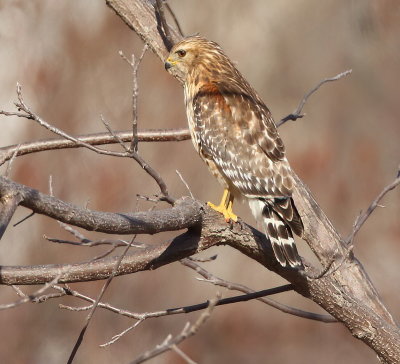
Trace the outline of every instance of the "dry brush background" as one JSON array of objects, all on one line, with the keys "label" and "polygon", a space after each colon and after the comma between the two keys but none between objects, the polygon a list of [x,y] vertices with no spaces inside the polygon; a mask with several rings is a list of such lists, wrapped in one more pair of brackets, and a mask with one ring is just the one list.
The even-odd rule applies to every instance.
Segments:
[{"label": "dry brush background", "polygon": [[[341,234],[347,236],[358,213],[393,179],[398,167],[400,152],[399,72],[400,68],[400,6],[397,1],[333,0],[263,1],[193,0],[184,2],[170,1],[186,34],[198,33],[220,43],[230,57],[238,62],[238,67],[259,92],[278,120],[293,110],[303,94],[321,79],[352,68],[352,75],[338,82],[324,86],[310,100],[305,109],[307,116],[280,129],[293,168],[310,187],[319,203]],[[0,109],[11,109],[17,80],[23,85],[25,100],[44,119],[72,134],[103,131],[100,114],[110,121],[115,129],[128,129],[131,116],[131,70],[117,52],[139,54],[143,43],[102,1],[59,2],[29,1],[0,2]],[[367,346],[356,340],[340,325],[320,323],[286,315],[255,301],[217,309],[198,334],[180,347],[198,363],[319,363],[323,358],[326,363],[375,363],[375,355]],[[51,174],[55,196],[67,201],[105,211],[127,211],[150,208],[151,204],[137,199],[135,194],[152,195],[158,191],[157,186],[132,161],[100,156],[84,149],[42,153],[20,158],[14,163],[11,178],[47,193]],[[1,313],[0,356],[4,363],[66,362],[86,314],[60,310],[55,300],[39,305],[29,304]],[[177,263],[156,271],[115,278],[105,298],[117,306],[140,312],[195,303],[214,296],[216,288],[196,280],[193,273]],[[397,261],[400,254],[400,193],[398,189],[385,198],[385,207],[374,214],[360,232],[356,241],[356,252],[394,317],[400,317],[397,283],[400,277]],[[128,320],[98,309],[75,363],[125,363],[143,351],[162,341],[169,332],[177,333],[188,319],[194,320],[197,315],[167,317],[147,322],[106,350],[97,347],[131,324]],[[0,247],[0,264],[15,265],[82,261],[94,255],[94,249],[55,245],[45,242],[43,235],[67,237],[57,224],[44,217],[35,216],[17,227],[8,229]],[[195,153],[190,142],[139,144],[140,152],[163,176],[172,194],[177,197],[188,193],[175,171],[179,169],[197,199],[217,201],[222,190]],[[140,70],[139,129],[186,127],[181,87],[164,70],[161,63],[149,52],[145,57]],[[218,259],[206,266],[217,275],[261,289],[284,283],[281,279],[232,249],[219,247],[206,254],[218,253]],[[0,146],[48,137],[49,133],[30,121],[1,118]],[[278,296],[280,301],[309,310],[319,311],[316,305],[293,293]],[[72,285],[94,297],[102,282]],[[179,363],[181,359],[174,353],[167,353],[152,363]],[[15,294],[9,286],[0,289],[1,303],[15,300]],[[165,240],[168,234],[138,239],[150,243]],[[239,207],[238,212],[246,221],[253,222],[246,207]],[[81,304],[68,297],[63,303]],[[299,248],[304,255],[310,254],[304,245]],[[24,217],[28,212],[19,209],[18,217]]]}]

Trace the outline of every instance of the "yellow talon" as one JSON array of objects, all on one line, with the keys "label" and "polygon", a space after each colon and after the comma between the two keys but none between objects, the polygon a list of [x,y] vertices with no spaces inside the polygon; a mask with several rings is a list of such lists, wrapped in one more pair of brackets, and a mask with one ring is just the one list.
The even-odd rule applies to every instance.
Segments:
[{"label": "yellow talon", "polygon": [[231,219],[235,222],[237,222],[238,217],[233,212],[233,205],[234,197],[230,194],[229,190],[225,189],[220,203],[219,205],[216,205],[210,202],[207,202],[208,207],[209,206],[216,211],[222,214],[228,223]]}]

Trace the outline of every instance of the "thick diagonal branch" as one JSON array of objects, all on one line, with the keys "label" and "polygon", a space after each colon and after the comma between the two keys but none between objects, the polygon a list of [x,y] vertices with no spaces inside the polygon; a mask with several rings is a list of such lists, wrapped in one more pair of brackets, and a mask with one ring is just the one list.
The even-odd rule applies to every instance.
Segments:
[{"label": "thick diagonal branch", "polygon": [[[106,0],[106,2],[128,26],[138,34],[144,42],[148,44],[154,53],[162,59],[166,58],[168,51],[165,45],[164,40],[159,33],[159,24],[156,18],[156,8],[152,4],[152,2],[139,0],[131,1]],[[181,39],[182,39],[179,30],[175,27],[169,24],[170,42],[175,43]],[[154,37],[155,33],[159,36]]]}]

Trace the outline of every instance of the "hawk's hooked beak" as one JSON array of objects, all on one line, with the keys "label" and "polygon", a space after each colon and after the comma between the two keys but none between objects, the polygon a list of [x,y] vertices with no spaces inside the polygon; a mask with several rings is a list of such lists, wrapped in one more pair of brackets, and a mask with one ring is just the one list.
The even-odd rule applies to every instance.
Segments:
[{"label": "hawk's hooked beak", "polygon": [[166,70],[167,70],[174,66],[176,62],[171,60],[170,58],[166,58],[168,59],[166,60],[164,65]]}]

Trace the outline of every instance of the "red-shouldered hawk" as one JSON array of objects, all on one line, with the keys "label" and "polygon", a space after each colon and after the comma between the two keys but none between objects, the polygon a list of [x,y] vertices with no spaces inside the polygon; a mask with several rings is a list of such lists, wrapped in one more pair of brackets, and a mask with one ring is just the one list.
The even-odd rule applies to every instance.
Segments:
[{"label": "red-shouldered hawk", "polygon": [[269,110],[258,95],[224,53],[218,44],[198,36],[186,38],[174,45],[165,63],[165,68],[172,74],[183,81],[187,117],[194,146],[213,174],[225,188],[220,205],[208,204],[223,214],[227,220],[237,221],[237,216],[232,212],[233,198],[247,199],[254,216],[262,223],[265,233],[270,240],[276,257],[282,266],[300,267],[302,264],[295,245],[292,232],[301,237],[303,230],[303,224],[291,197],[294,183],[288,162],[285,156],[285,149]]}]

